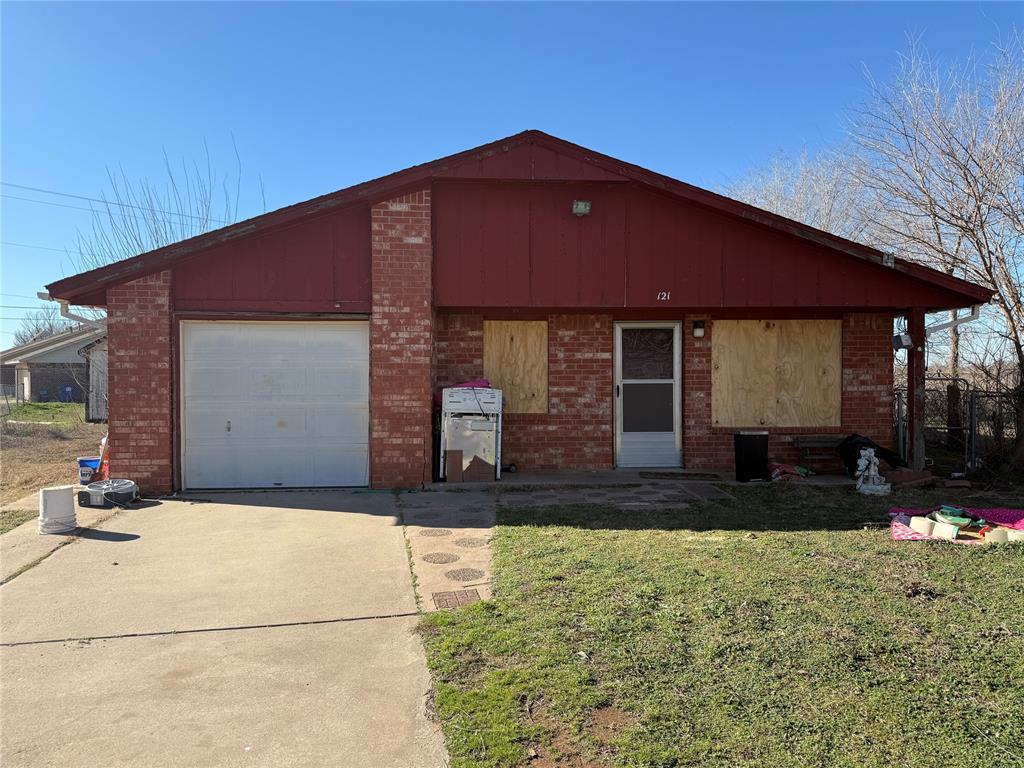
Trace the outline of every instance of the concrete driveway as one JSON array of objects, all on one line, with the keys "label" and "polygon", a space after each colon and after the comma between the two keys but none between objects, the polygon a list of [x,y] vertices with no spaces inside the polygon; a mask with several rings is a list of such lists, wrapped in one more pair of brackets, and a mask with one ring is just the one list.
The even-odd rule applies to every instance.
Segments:
[{"label": "concrete driveway", "polygon": [[211,501],[173,501],[121,513],[0,587],[0,694],[0,761],[5,766],[353,766],[435,767],[448,764],[440,730],[427,714],[430,684],[420,641],[414,633],[417,615],[404,539],[391,494],[324,492],[276,492],[210,496]]}]

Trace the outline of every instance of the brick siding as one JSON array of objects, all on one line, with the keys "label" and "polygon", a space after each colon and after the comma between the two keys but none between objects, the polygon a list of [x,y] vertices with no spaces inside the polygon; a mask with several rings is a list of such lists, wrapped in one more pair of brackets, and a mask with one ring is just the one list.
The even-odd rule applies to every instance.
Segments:
[{"label": "brick siding", "polygon": [[[613,321],[609,315],[549,315],[549,413],[504,415],[503,464],[514,462],[523,470],[602,469],[613,467]],[[891,317],[884,315],[847,315],[843,320],[842,426],[830,428],[770,428],[769,448],[772,459],[795,462],[797,455],[792,438],[802,434],[863,434],[884,445],[892,445],[892,388]],[[714,325],[706,314],[685,317],[682,342],[683,463],[689,469],[725,469],[733,467],[733,428],[714,428],[711,419],[711,341]],[[434,390],[483,375],[483,315],[440,313],[436,321]],[[692,330],[694,320],[705,320],[705,337],[695,339]]]},{"label": "brick siding", "polygon": [[[550,471],[562,469],[606,469],[613,465],[613,323],[610,315],[572,314],[556,314],[548,316],[548,414],[504,414],[503,421],[502,464],[516,463],[522,471]],[[436,343],[435,389],[483,376],[483,316],[478,314],[438,314],[436,326]]]},{"label": "brick siding", "polygon": [[172,466],[172,359],[170,294],[171,274],[166,271],[108,288],[108,380],[110,468],[112,477],[124,477],[134,480],[145,493],[157,494],[173,491]]},{"label": "brick siding", "polygon": [[[840,427],[769,428],[769,455],[773,461],[796,462],[799,454],[793,443],[795,436],[810,434],[828,434],[845,435],[854,432],[864,435],[884,446],[892,446],[893,408],[892,317],[881,314],[852,314],[844,316],[842,323],[842,414]],[[733,434],[737,428],[711,427],[711,341],[714,322],[707,322],[705,336],[699,339],[692,337],[692,322],[707,316],[690,316],[685,324],[683,373],[684,381],[684,465],[691,469],[719,469],[733,467]],[[816,463],[814,467],[820,469],[837,469],[841,466],[838,458],[832,463]]]},{"label": "brick siding", "polygon": [[431,374],[433,350],[432,263],[430,191],[424,190],[374,205],[371,210],[371,252],[372,310],[370,335],[371,395],[370,481],[372,487],[415,487],[431,480]]}]

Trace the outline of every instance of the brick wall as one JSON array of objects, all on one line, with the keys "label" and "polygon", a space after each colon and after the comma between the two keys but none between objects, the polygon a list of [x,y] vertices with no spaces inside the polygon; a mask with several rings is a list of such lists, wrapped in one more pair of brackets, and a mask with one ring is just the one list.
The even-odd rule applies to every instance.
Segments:
[{"label": "brick wall", "polygon": [[107,322],[109,346],[108,369],[110,468],[112,476],[133,479],[145,493],[158,494],[172,492],[172,422],[170,273],[166,271],[110,288],[108,292],[108,317]]},{"label": "brick wall", "polygon": [[431,374],[433,350],[433,334],[430,191],[423,190],[372,206],[371,214],[371,251],[372,311],[370,336],[371,394],[370,482],[373,487],[415,487],[431,480]]},{"label": "brick wall", "polygon": [[[613,465],[613,324],[610,315],[552,315],[547,318],[549,361],[548,414],[504,414],[502,464],[516,463],[522,471],[547,471],[563,469],[607,469]],[[483,316],[478,314],[439,314],[436,322],[435,389],[483,376]]]},{"label": "brick wall", "polygon": [[[613,466],[613,321],[608,315],[549,315],[549,414],[505,414],[502,463],[515,462],[522,470],[605,469]],[[863,434],[886,446],[891,444],[892,373],[891,318],[885,315],[847,315],[843,321],[843,367],[842,426],[833,428],[769,428],[770,456],[781,461],[796,461],[797,455],[792,439],[799,434]],[[711,340],[714,326],[707,315],[686,316],[683,328],[683,465],[692,469],[722,469],[733,467],[733,429],[711,427]],[[483,316],[479,314],[439,314],[436,320],[434,389],[483,376]],[[705,320],[705,337],[693,338],[693,321]]]},{"label": "brick wall", "polygon": [[[892,317],[880,314],[855,314],[844,316],[842,328],[842,427],[792,428],[769,428],[769,454],[772,460],[795,462],[799,456],[793,444],[793,437],[804,434],[829,434],[844,435],[854,432],[867,436],[885,447],[892,444],[893,363],[891,342]],[[701,339],[692,338],[692,322],[702,316],[687,317],[684,332],[684,465],[691,469],[719,469],[733,467],[733,428],[716,428],[711,426],[711,342],[713,323],[706,323],[706,335]],[[828,469],[829,464],[815,463],[815,468]],[[841,466],[837,457],[831,468],[836,469]]]}]

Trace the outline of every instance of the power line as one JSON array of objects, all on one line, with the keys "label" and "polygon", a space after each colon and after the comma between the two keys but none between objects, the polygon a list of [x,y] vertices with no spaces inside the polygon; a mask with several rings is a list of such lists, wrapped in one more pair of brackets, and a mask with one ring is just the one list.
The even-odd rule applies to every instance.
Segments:
[{"label": "power line", "polygon": [[0,293],[0,296],[4,296],[8,297],[19,298],[35,299],[38,297],[34,296],[18,294]]},{"label": "power line", "polygon": [[[90,208],[45,200],[36,199],[7,194],[0,194],[0,197],[5,198],[70,209],[98,214],[102,212],[95,208]],[[129,211],[124,214],[136,220],[145,220],[141,215]],[[169,216],[187,216],[187,214],[166,214]],[[152,209],[155,214],[162,217],[162,212]]]},{"label": "power line", "polygon": [[49,308],[58,309],[56,304],[48,303],[50,304],[28,305],[0,305],[0,309],[42,309]]},{"label": "power line", "polygon": [[91,256],[95,258],[104,258],[99,255],[87,252],[78,251],[73,249],[65,249],[28,244],[18,243],[7,241],[0,241],[0,245],[50,251],[68,254],[74,254],[87,256]]},{"label": "power line", "polygon": [[[189,218],[205,221],[211,221],[219,223],[228,223],[224,220],[210,217],[199,216],[180,212],[173,212],[126,203],[116,202],[103,199],[18,184],[4,181],[0,181],[3,185],[15,188],[47,194],[55,195],[94,202],[145,211]],[[46,201],[33,201],[37,203]],[[27,200],[29,198],[18,198]]]}]

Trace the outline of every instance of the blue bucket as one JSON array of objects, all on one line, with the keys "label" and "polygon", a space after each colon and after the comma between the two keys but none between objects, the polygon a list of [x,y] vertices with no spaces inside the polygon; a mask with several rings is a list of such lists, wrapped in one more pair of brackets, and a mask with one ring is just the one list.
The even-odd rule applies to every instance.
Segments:
[{"label": "blue bucket", "polygon": [[100,462],[100,456],[93,457],[78,457],[78,470],[79,482],[84,485],[88,483],[92,477],[93,473],[99,470]]}]

